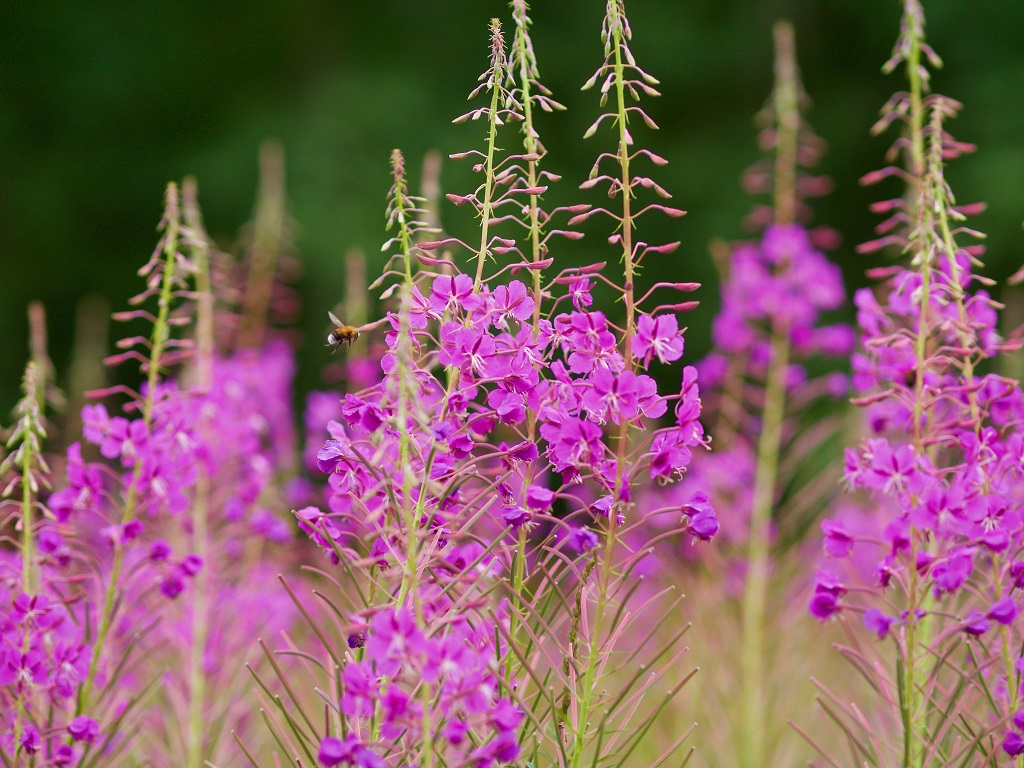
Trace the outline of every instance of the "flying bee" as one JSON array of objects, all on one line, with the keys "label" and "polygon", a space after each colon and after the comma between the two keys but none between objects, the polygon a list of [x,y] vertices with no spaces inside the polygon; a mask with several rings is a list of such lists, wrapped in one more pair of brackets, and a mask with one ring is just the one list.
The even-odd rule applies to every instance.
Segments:
[{"label": "flying bee", "polygon": [[327,336],[327,342],[326,346],[337,348],[343,343],[350,345],[359,337],[359,329],[353,326],[345,324],[329,311],[328,315],[334,327]]}]

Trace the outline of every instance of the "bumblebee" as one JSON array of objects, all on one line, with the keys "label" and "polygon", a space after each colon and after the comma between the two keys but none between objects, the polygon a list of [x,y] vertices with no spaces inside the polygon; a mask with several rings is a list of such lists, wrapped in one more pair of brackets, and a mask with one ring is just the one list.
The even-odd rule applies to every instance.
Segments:
[{"label": "bumblebee", "polygon": [[344,343],[350,345],[359,337],[359,329],[353,326],[345,324],[329,311],[328,315],[334,327],[327,336],[327,342],[326,346],[333,347],[337,347]]}]

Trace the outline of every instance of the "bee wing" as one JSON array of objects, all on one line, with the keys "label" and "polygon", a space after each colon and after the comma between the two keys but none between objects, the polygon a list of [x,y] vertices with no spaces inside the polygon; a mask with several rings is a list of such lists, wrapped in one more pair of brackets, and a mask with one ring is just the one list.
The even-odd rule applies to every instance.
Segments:
[{"label": "bee wing", "polygon": [[335,326],[335,327],[339,327],[344,325],[341,320],[340,320],[330,311],[328,311],[329,318]]}]

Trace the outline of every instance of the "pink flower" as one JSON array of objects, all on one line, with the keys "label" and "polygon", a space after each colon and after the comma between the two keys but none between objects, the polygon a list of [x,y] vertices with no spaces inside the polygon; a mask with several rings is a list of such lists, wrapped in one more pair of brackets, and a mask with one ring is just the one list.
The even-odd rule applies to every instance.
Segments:
[{"label": "pink flower", "polygon": [[655,356],[663,364],[678,360],[683,356],[684,342],[675,314],[665,314],[654,317],[645,314],[638,317],[636,331],[631,341],[632,354],[641,361],[645,370]]}]

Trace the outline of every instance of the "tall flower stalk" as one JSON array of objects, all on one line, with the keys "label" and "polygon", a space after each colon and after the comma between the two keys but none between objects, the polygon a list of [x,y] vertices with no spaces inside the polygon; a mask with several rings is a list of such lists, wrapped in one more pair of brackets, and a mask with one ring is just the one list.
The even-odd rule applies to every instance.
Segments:
[{"label": "tall flower stalk", "polygon": [[[157,308],[150,337],[144,346],[149,352],[148,357],[132,351],[115,356],[117,360],[135,358],[140,360],[146,381],[145,392],[138,396],[142,423],[147,432],[152,424],[161,368],[166,365],[165,355],[171,338],[171,312],[174,293],[187,287],[182,276],[184,257],[178,250],[181,225],[180,199],[177,185],[172,183],[167,186],[164,215],[161,221],[163,236],[153,257],[139,272],[147,280],[147,289],[132,302],[139,303],[152,296],[157,297]],[[78,696],[79,714],[88,708],[104,645],[112,623],[121,588],[120,580],[124,559],[124,548],[119,545],[115,547],[106,589],[100,610],[100,616],[87,676]],[[139,513],[139,486],[142,478],[143,462],[136,462],[128,483],[121,513],[120,525],[122,529],[130,524]],[[121,313],[126,318],[138,316],[137,312]]]},{"label": "tall flower stalk", "polygon": [[[708,677],[699,679],[701,707],[726,706],[735,716],[717,719],[703,739],[709,765],[754,765],[798,759],[782,722],[809,661],[798,671],[789,661],[784,668],[782,654],[802,645],[803,637],[792,632],[796,611],[787,610],[794,589],[802,589],[799,532],[813,525],[830,498],[836,474],[829,465],[827,440],[837,420],[832,399],[844,394],[847,380],[828,359],[847,356],[855,336],[844,324],[827,324],[827,314],[842,306],[843,288],[840,271],[822,252],[836,241],[835,233],[825,227],[808,228],[813,215],[809,200],[830,190],[829,180],[812,172],[825,147],[802,115],[808,102],[799,82],[792,28],[787,22],[776,23],[776,86],[758,117],[758,143],[766,154],[742,175],[745,191],[769,198],[757,203],[744,222],[755,238],[711,247],[721,275],[721,308],[712,325],[713,350],[698,365],[713,450],[699,452],[677,486],[642,489],[641,505],[664,510],[702,492],[717,511],[721,526],[715,547],[698,550],[669,539],[656,561],[678,579],[699,580],[690,592],[705,631],[723,635],[731,642],[693,650]],[[736,661],[727,666],[717,663],[724,655]],[[785,646],[778,641],[779,633],[788,633]]]},{"label": "tall flower stalk", "polygon": [[[862,247],[866,253],[894,243],[909,257],[907,265],[873,271],[885,279],[878,299],[865,289],[857,297],[864,352],[855,359],[855,380],[868,413],[872,436],[847,455],[846,481],[869,494],[879,509],[877,531],[858,536],[843,518],[823,524],[826,552],[838,560],[883,546],[873,585],[857,586],[866,577],[850,565],[843,575],[830,569],[819,575],[810,610],[823,619],[847,610],[859,612],[867,629],[895,647],[888,676],[872,671],[869,678],[889,699],[893,711],[885,729],[892,737],[865,740],[860,751],[878,765],[893,761],[906,768],[995,762],[1000,749],[1020,765],[1024,748],[1019,671],[1020,635],[1016,628],[1020,566],[1015,564],[1022,530],[1019,502],[1013,489],[1021,474],[1015,458],[1020,442],[1021,393],[1018,382],[978,370],[979,364],[1019,344],[1002,340],[997,331],[998,307],[983,287],[991,282],[979,275],[981,247],[958,245],[957,239],[981,237],[962,222],[980,206],[958,206],[944,175],[946,163],[974,147],[954,140],[945,127],[961,105],[929,91],[928,64],[940,63],[925,41],[923,12],[917,0],[905,0],[901,35],[886,70],[905,65],[910,91],[897,93],[885,107],[877,131],[897,122],[904,130],[889,156],[904,161],[867,176],[867,183],[895,176],[906,182],[905,195],[874,206],[890,217],[877,228],[883,237]],[[862,670],[881,670],[869,651],[850,648],[845,653]],[[840,709],[833,717],[843,724],[848,713]]]},{"label": "tall flower stalk", "polygon": [[[200,392],[208,392],[212,384],[215,348],[214,329],[214,298],[211,279],[209,238],[205,230],[198,204],[195,179],[185,179],[183,191],[185,235],[189,241],[195,265],[197,304],[196,309],[196,325],[195,388]],[[201,768],[204,760],[204,734],[206,730],[207,678],[204,667],[209,631],[209,595],[211,584],[208,568],[203,568],[196,576],[191,596],[191,641],[188,677],[188,730],[186,768]],[[191,512],[192,550],[205,564],[210,561],[209,525],[211,478],[204,468],[200,468],[196,482],[196,492]],[[209,415],[204,414],[204,423],[196,424],[197,432],[208,433],[211,428]]]},{"label": "tall flower stalk", "polygon": [[[608,180],[625,213],[602,210],[619,224],[611,242],[623,251],[625,278],[602,275],[602,263],[540,275],[552,266],[551,237],[580,235],[550,228],[541,201],[553,176],[538,169],[544,151],[524,105],[554,107],[537,80],[524,3],[512,4],[517,31],[510,62],[497,23],[491,25],[491,57],[477,92],[488,103],[458,118],[488,120],[484,148],[454,155],[474,158],[482,182],[469,195],[449,194],[448,200],[471,209],[478,219],[480,246],[453,237],[417,243],[424,209],[408,196],[400,155],[393,156],[393,185],[387,209],[395,254],[385,273],[386,329],[381,382],[345,394],[316,462],[330,477],[326,508],[298,509],[299,523],[343,574],[333,595],[319,595],[337,623],[330,629],[307,617],[324,651],[320,689],[332,691],[326,734],[285,674],[277,676],[294,707],[279,707],[266,680],[259,679],[274,710],[273,734],[290,753],[314,755],[323,764],[493,765],[523,760],[536,765],[626,762],[688,676],[663,687],[659,677],[636,672],[629,666],[657,662],[670,668],[682,658],[678,634],[657,648],[661,627],[676,605],[663,590],[640,595],[630,577],[643,555],[618,545],[619,530],[642,530],[643,514],[633,520],[632,491],[642,474],[670,480],[683,473],[692,447],[703,444],[695,371],[687,368],[679,394],[660,396],[647,368],[680,360],[684,346],[675,313],[692,307],[690,302],[662,305],[643,315],[633,281],[643,258],[675,249],[635,241],[636,220],[644,211],[682,212],[657,203],[631,207],[639,186],[668,194],[628,166],[639,157],[663,160],[633,146],[628,131],[615,129],[621,147],[599,159],[616,167],[606,178],[595,173],[587,188]],[[605,24],[608,88],[618,101],[608,118],[640,116],[625,99],[652,86],[631,60],[622,5],[612,4]],[[616,288],[629,306],[624,328],[592,308],[591,280]],[[714,512],[703,503],[676,509],[679,531],[706,541],[714,534]],[[524,122],[523,151],[499,151],[507,122]],[[649,615],[667,603],[669,610],[639,637],[627,633],[629,616]],[[581,204],[565,209],[579,223],[600,211]],[[469,251],[472,275],[460,271],[458,253]],[[675,403],[675,425],[658,428],[671,403]],[[661,283],[656,288],[691,291],[691,283]],[[288,644],[271,657],[300,652]],[[533,289],[515,275],[531,272]],[[639,705],[657,689],[662,698]],[[686,733],[664,755],[678,751]]]},{"label": "tall flower stalk", "polygon": [[[20,488],[20,518],[17,523],[21,529],[22,587],[25,597],[38,595],[38,585],[35,541],[37,522],[36,506],[39,493],[49,470],[42,451],[46,433],[43,418],[45,379],[38,360],[32,358],[26,366],[22,381],[22,396],[15,410],[17,422],[7,443],[7,448],[15,448],[0,466],[0,479],[14,470],[15,476],[3,490],[3,497],[10,497]],[[14,761],[19,762],[26,732],[26,696],[18,695],[16,701],[16,712],[13,730]],[[26,659],[32,648],[29,633],[24,633],[19,651]]]},{"label": "tall flower stalk", "polygon": [[[790,335],[785,318],[769,318],[769,360],[766,373],[762,425],[758,438],[749,536],[747,572],[742,609],[743,652],[741,661],[743,686],[741,696],[745,708],[741,766],[754,768],[760,764],[765,754],[765,725],[768,719],[764,661],[765,612],[770,581],[771,518],[777,496],[777,480],[783,425],[786,414],[786,373],[790,359]],[[792,29],[789,25],[780,23],[775,28],[776,51],[774,109],[776,119],[774,171],[774,225],[781,227],[792,226],[796,222],[797,195],[796,182],[799,133],[801,125],[799,102],[799,84]]]},{"label": "tall flower stalk", "polygon": [[[260,541],[286,542],[291,530],[268,509],[276,503],[275,474],[290,467],[290,356],[278,343],[228,359],[216,349],[212,277],[193,184],[185,185],[185,223],[176,185],[168,187],[160,246],[141,271],[147,287],[118,318],[149,322],[151,333],[121,340],[108,364],[137,360],[144,382],[137,392],[123,385],[94,394],[127,394],[123,415],[111,416],[101,403],[82,408],[83,441],[97,448],[105,463],[88,460],[89,448],[76,441],[68,446],[58,489],[41,504],[39,482],[33,479],[31,508],[18,514],[31,528],[16,559],[19,578],[12,577],[12,558],[2,557],[4,604],[0,633],[0,716],[19,736],[0,740],[2,757],[33,756],[28,764],[98,766],[131,764],[142,756],[152,765],[199,765],[218,756],[222,730],[241,707],[236,699],[238,671],[223,661],[238,654],[253,633],[288,625],[292,613],[261,592]],[[21,434],[40,435],[28,422],[40,422],[45,381],[36,374]],[[35,331],[31,369],[48,370],[43,332]],[[172,331],[190,323],[193,311],[200,317],[195,341]],[[229,620],[210,608],[222,601],[243,612]],[[258,598],[266,610],[246,614],[245,606]],[[197,290],[190,284],[197,264]],[[193,582],[193,593],[178,600]]]},{"label": "tall flower stalk", "polygon": [[[641,160],[663,166],[665,159],[635,144],[630,121],[642,121],[650,130],[658,127],[638,103],[641,95],[658,96],[658,80],[638,67],[629,46],[632,34],[622,1],[608,0],[602,27],[605,60],[583,89],[599,86],[601,107],[611,104],[586,131],[585,138],[594,136],[607,120],[616,136],[615,151],[599,155],[582,190],[607,184],[608,196],[618,202],[618,209],[596,208],[578,214],[569,224],[577,224],[597,214],[608,215],[616,225],[608,241],[621,252],[622,279],[601,279],[615,290],[624,306],[624,321],[619,340],[622,378],[635,377],[656,355],[662,363],[680,359],[683,346],[674,312],[691,309],[692,301],[659,306],[641,315],[641,305],[658,288],[692,291],[696,284],[659,283],[642,295],[636,291],[641,264],[647,256],[672,254],[680,243],[653,245],[636,239],[637,220],[654,210],[674,218],[684,215],[684,211],[659,202],[641,203],[637,191],[647,189],[663,200],[671,195],[649,177],[635,171],[634,164]],[[590,759],[599,762],[615,754],[614,738],[606,742],[606,717],[593,729],[592,715],[603,699],[600,689],[608,682],[607,666],[616,643],[616,609],[621,610],[619,589],[633,559],[620,555],[621,525],[634,515],[633,494],[637,479],[636,454],[642,420],[639,414],[634,418],[616,418],[614,476],[607,474],[607,516],[601,529],[600,545],[585,565],[576,594],[570,636],[569,654],[583,656],[583,670],[573,685],[572,708],[566,708],[572,740],[570,765],[575,768]],[[702,443],[702,430],[684,423],[681,400],[676,410],[682,430],[664,432],[652,447],[680,451],[689,459],[688,447]],[[682,399],[696,398],[695,371],[685,371]],[[688,524],[696,537],[708,539],[715,530],[696,525],[697,517],[690,517]],[[660,704],[653,704],[654,715],[679,691],[675,687]],[[683,505],[684,515],[697,509]],[[592,616],[588,617],[590,599],[594,600]],[[665,756],[680,746],[678,741]],[[651,468],[651,478],[659,473]],[[699,399],[694,404],[699,414]]]}]

